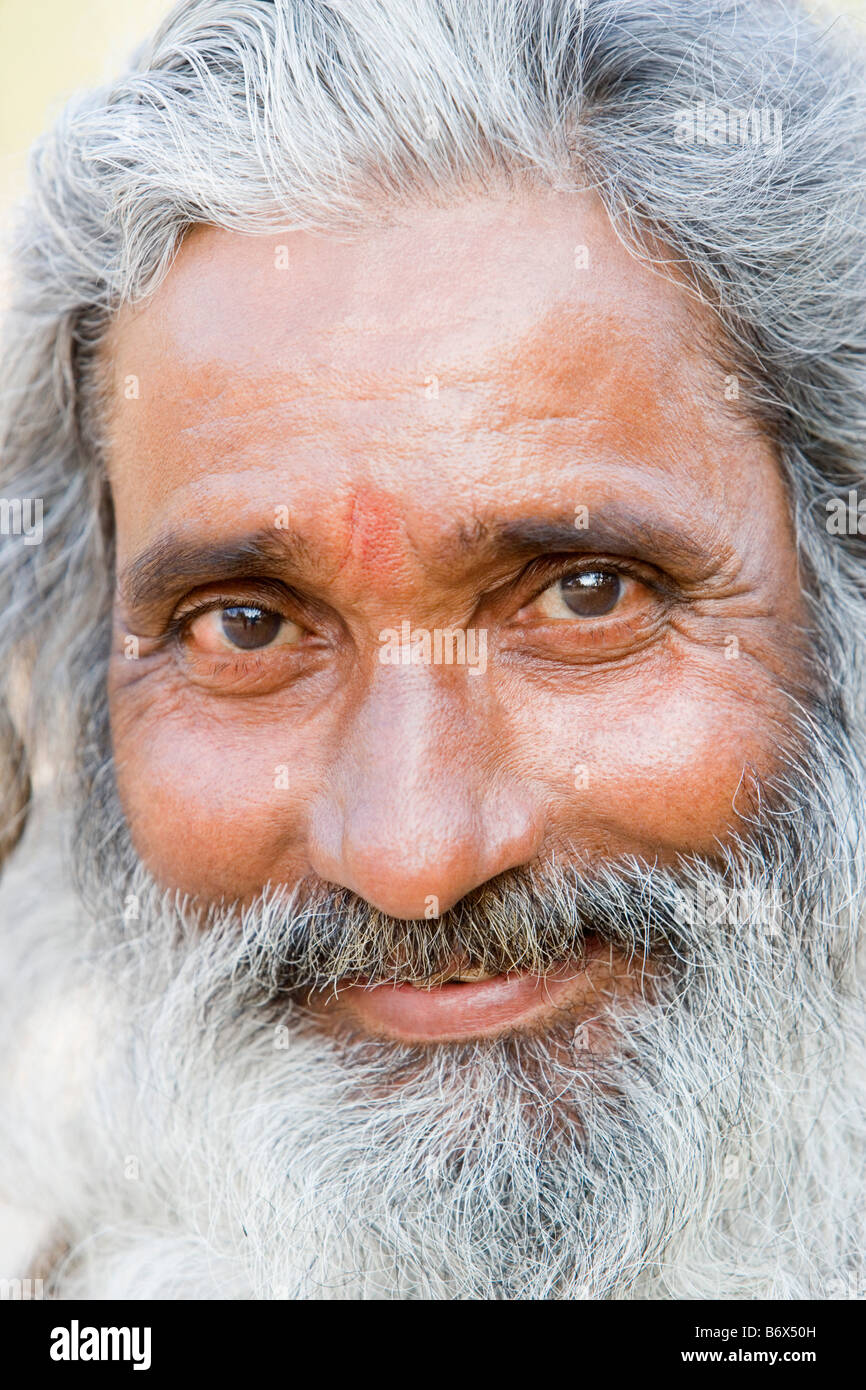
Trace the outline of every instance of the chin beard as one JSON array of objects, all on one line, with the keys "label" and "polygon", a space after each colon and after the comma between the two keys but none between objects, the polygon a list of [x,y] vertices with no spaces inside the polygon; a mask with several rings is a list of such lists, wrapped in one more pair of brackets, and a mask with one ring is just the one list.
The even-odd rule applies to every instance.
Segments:
[{"label": "chin beard", "polygon": [[[67,1250],[51,1277],[55,1295],[109,1298],[361,1298],[838,1297],[862,1282],[866,1237],[860,1169],[866,1135],[866,1063],[856,946],[862,899],[861,775],[835,724],[813,722],[805,756],[771,789],[756,789],[749,835],[716,859],[685,858],[674,871],[623,860],[589,874],[562,867],[505,876],[433,923],[399,923],[341,892],[264,892],[252,906],[203,909],[161,891],[135,857],[113,798],[83,820],[77,855],[89,874],[87,947],[69,921],[34,938],[32,918],[10,939],[12,983],[24,1003],[8,1012],[3,1032],[18,1061],[8,1101],[14,1139],[2,1142],[7,1165],[41,1207],[50,1193]],[[419,1048],[321,1031],[303,1007],[303,987],[337,982],[357,972],[408,979],[442,963],[452,943],[486,966],[551,964],[591,933],[649,968],[646,988],[626,1004],[599,996],[591,1034],[565,1019],[549,1032]],[[46,1067],[41,1027],[63,1035],[63,1017],[75,1017],[80,1035],[70,1052]],[[41,1045],[42,1068],[27,1067]]]}]

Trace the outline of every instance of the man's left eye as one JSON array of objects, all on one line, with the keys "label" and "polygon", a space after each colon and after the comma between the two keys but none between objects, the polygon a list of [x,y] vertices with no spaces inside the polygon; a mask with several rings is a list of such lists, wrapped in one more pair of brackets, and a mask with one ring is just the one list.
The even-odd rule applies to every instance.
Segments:
[{"label": "man's left eye", "polygon": [[621,601],[625,591],[623,576],[613,569],[593,569],[564,575],[539,595],[532,605],[543,617],[563,620],[585,619],[590,620],[604,617],[613,612]]},{"label": "man's left eye", "polygon": [[238,604],[208,610],[192,618],[186,629],[186,640],[199,651],[213,654],[228,651],[255,651],[278,645],[290,645],[299,641],[303,631],[300,626],[278,613],[251,604]]}]

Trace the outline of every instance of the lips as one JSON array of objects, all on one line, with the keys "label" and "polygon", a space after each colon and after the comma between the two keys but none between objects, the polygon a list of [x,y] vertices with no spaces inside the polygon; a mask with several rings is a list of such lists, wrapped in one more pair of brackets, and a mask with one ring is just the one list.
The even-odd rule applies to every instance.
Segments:
[{"label": "lips", "polygon": [[435,976],[405,983],[358,981],[342,988],[313,1007],[338,1013],[374,1036],[406,1043],[425,1043],[458,1041],[547,1028],[590,999],[595,1007],[598,1001],[589,973],[599,944],[589,945],[580,962],[569,962],[544,975],[522,972],[494,975],[464,962],[456,962]]}]

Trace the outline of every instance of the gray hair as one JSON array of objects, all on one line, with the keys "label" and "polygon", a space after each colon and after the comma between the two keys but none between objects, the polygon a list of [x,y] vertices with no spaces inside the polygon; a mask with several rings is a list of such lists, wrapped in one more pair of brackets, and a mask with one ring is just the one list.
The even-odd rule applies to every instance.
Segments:
[{"label": "gray hair", "polygon": [[[866,482],[866,431],[864,427],[866,84],[855,46],[788,4],[757,0],[467,0],[182,0],[117,82],[73,100],[32,153],[32,186],[14,243],[15,282],[0,394],[0,490],[4,497],[44,499],[43,544],[0,537],[0,858],[14,842],[26,817],[30,774],[49,749],[62,766],[73,748],[91,796],[110,775],[104,693],[113,566],[113,524],[95,403],[99,346],[118,306],[150,294],[165,275],[186,229],[199,223],[246,232],[293,228],[347,236],[421,198],[445,204],[467,189],[531,179],[559,188],[595,187],[627,244],[712,306],[732,365],[777,447],[788,482],[829,702],[851,728],[858,729],[866,593],[863,537],[827,535],[825,502]],[[772,111],[781,139],[678,142],[677,120],[701,102],[734,113]]]}]

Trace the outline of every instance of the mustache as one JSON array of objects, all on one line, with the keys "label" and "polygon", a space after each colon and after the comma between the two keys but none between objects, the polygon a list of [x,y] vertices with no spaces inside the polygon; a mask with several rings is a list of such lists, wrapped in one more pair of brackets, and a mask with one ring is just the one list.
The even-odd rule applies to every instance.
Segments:
[{"label": "mustache", "polygon": [[324,884],[305,884],[291,892],[266,890],[252,911],[240,915],[239,928],[243,940],[242,971],[250,980],[274,994],[333,989],[351,982],[437,984],[448,978],[526,972],[543,975],[571,960],[580,969],[590,941],[614,948],[633,962],[680,958],[694,932],[695,877],[677,876],[630,861],[586,874],[571,866],[512,870],[474,890],[441,914],[418,920],[391,917],[348,890]]},{"label": "mustache", "polygon": [[[847,934],[832,927],[837,914],[846,922],[860,900],[863,882],[851,846],[866,829],[858,767],[838,725],[809,723],[808,757],[791,758],[771,783],[755,782],[741,833],[708,854],[678,855],[672,866],[628,855],[590,863],[574,845],[561,848],[555,858],[509,870],[468,893],[444,911],[417,920],[393,917],[346,888],[316,878],[266,885],[252,901],[215,903],[161,888],[123,836],[112,849],[115,871],[83,852],[92,874],[94,914],[109,942],[146,962],[155,948],[151,924],[162,923],[166,969],[173,974],[187,956],[192,971],[199,956],[206,956],[196,988],[204,1007],[223,990],[233,991],[239,1006],[255,1007],[353,983],[436,984],[445,979],[524,972],[542,976],[557,968],[584,965],[589,945],[614,948],[630,969],[650,960],[655,985],[680,995],[697,974],[711,975],[722,961],[747,972],[765,962],[781,974],[828,954],[843,971]],[[132,910],[118,914],[118,886]],[[835,888],[825,871],[833,867]]]}]

